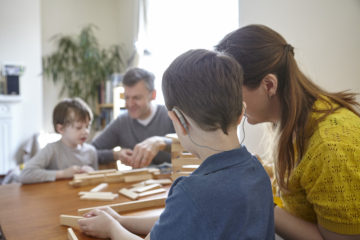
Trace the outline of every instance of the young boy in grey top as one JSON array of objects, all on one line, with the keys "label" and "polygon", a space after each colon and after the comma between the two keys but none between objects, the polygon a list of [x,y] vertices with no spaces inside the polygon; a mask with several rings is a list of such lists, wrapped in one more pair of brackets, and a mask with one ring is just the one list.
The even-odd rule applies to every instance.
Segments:
[{"label": "young boy in grey top", "polygon": [[26,165],[20,176],[21,183],[32,183],[54,181],[58,179],[71,178],[75,174],[93,171],[98,168],[96,149],[92,145],[85,143],[88,137],[92,118],[92,112],[85,102],[78,98],[73,99],[65,99],[57,104],[53,112],[53,123],[55,131],[63,136],[59,141],[49,144],[32,158]]}]

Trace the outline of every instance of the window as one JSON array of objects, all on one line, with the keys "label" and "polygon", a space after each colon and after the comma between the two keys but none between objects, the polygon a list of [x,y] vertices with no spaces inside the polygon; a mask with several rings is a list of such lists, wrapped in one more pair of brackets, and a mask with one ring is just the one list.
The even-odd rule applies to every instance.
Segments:
[{"label": "window", "polygon": [[154,73],[156,77],[155,87],[157,91],[157,103],[164,104],[161,88],[161,84],[162,74],[173,60],[182,53],[190,49],[199,48],[211,49],[228,33],[238,28],[238,0],[149,0],[144,2],[147,4],[141,6],[146,8],[146,14],[140,16],[139,33],[137,46],[140,56],[139,67],[146,69]]}]

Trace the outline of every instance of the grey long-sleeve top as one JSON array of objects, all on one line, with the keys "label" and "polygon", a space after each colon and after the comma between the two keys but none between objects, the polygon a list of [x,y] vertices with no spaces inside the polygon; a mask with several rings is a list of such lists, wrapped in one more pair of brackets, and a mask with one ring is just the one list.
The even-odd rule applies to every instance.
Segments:
[{"label": "grey long-sleeve top", "polygon": [[20,181],[23,183],[31,183],[52,181],[56,181],[56,172],[59,170],[65,169],[74,165],[82,166],[87,165],[93,167],[95,170],[98,169],[98,164],[96,150],[92,145],[85,143],[80,148],[74,149],[67,146],[59,140],[59,141],[52,143],[47,145],[30,160],[26,164],[20,175]]},{"label": "grey long-sleeve top", "polygon": [[[103,131],[99,136],[94,139],[92,143],[97,150],[99,163],[108,163],[114,161],[112,149],[117,146],[124,148],[133,149],[135,145],[152,136],[164,136],[167,134],[175,132],[172,122],[168,116],[166,107],[162,105],[158,105],[155,115],[149,123],[145,126],[139,123],[136,119],[132,119],[128,114],[127,111],[119,115],[119,117],[111,122]],[[171,157],[170,152],[160,151],[155,157],[152,162],[152,164],[160,164],[164,162],[170,162]],[[167,144],[171,144],[171,140],[167,140]]]}]

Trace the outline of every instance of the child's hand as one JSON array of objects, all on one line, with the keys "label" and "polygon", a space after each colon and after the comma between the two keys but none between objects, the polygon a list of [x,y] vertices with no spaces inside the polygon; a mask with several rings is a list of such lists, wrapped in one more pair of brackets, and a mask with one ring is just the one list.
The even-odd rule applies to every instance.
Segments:
[{"label": "child's hand", "polygon": [[100,238],[110,238],[112,233],[117,231],[114,229],[121,229],[122,227],[113,217],[106,212],[102,210],[98,209],[95,209],[85,215],[87,217],[86,218],[78,220],[79,225],[81,230],[82,231],[87,235]]},{"label": "child's hand", "polygon": [[82,174],[83,173],[93,172],[94,170],[91,166],[85,165],[81,167]]},{"label": "child's hand", "polygon": [[[122,224],[122,220],[125,218],[122,216],[110,207],[109,206],[105,206],[105,207],[96,208],[103,211],[107,213],[112,217],[117,220],[120,224]],[[87,218],[89,217],[93,217],[94,216],[93,211],[92,211],[85,213],[83,216]]]},{"label": "child's hand", "polygon": [[56,174],[56,179],[60,179],[71,178],[75,175],[74,174],[82,173],[84,172],[81,168],[80,166],[75,165],[68,168],[61,170],[57,171]]}]

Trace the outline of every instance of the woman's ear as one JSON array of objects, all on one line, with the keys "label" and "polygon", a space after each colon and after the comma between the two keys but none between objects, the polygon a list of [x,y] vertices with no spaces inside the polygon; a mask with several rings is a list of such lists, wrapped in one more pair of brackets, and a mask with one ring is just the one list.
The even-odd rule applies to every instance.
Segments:
[{"label": "woman's ear", "polygon": [[168,111],[168,115],[169,117],[172,121],[174,125],[175,129],[180,129],[181,133],[184,135],[188,134],[187,133],[187,131],[180,121],[180,120],[177,115],[176,115],[174,111]]},{"label": "woman's ear", "polygon": [[278,86],[278,79],[276,75],[274,74],[267,74],[262,80],[261,84],[265,90],[269,98],[271,98],[276,95]]}]

